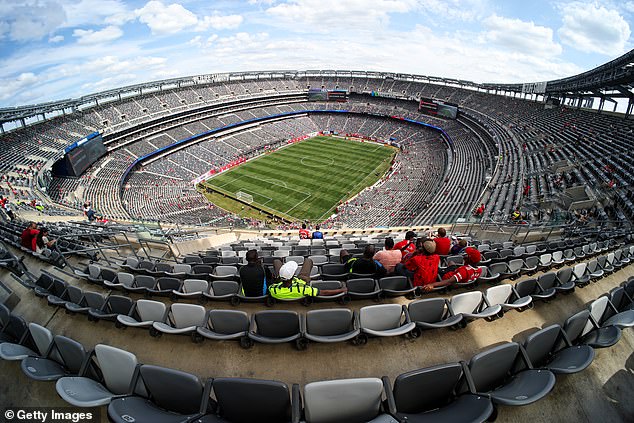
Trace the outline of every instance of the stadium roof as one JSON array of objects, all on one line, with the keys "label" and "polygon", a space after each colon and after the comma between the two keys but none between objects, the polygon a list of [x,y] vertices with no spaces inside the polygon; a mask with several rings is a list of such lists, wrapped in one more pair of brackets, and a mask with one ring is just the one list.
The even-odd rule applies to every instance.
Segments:
[{"label": "stadium roof", "polygon": [[[242,81],[262,79],[299,78],[307,76],[325,76],[391,78],[402,80],[444,84],[498,92],[533,93],[557,97],[576,97],[593,96],[605,98],[629,98],[631,102],[634,97],[632,90],[634,86],[634,49],[622,56],[596,68],[580,74],[566,78],[534,84],[506,84],[486,83],[480,84],[470,81],[419,75],[383,72],[340,70],[317,70],[295,71],[283,70],[208,74],[169,79],[133,85],[92,94],[77,98],[45,103],[0,109],[0,124],[22,120],[54,113],[56,115],[80,110],[111,101],[144,94],[151,92],[167,90],[191,85],[206,84],[217,82]],[[540,85],[541,89],[527,91],[527,85]]]}]

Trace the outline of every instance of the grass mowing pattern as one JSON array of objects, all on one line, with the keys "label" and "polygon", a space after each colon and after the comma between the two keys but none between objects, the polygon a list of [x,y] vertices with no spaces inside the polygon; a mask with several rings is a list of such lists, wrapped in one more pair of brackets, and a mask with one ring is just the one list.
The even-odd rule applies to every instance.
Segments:
[{"label": "grass mowing pattern", "polygon": [[[397,153],[395,148],[372,143],[365,143],[329,137],[318,136],[289,146],[259,157],[210,179],[204,185],[233,199],[239,191],[252,195],[253,201],[251,205],[288,219],[309,220],[317,222],[326,219],[340,202],[353,196],[364,188],[373,184],[389,169],[392,157]],[[222,201],[221,207],[240,214],[244,204],[236,201]],[[213,202],[214,196],[208,196]]]}]

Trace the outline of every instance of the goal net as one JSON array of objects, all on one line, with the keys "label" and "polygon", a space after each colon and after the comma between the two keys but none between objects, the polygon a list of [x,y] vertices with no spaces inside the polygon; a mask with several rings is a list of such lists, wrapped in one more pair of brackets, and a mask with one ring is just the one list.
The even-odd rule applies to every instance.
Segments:
[{"label": "goal net", "polygon": [[239,190],[236,194],[236,199],[237,199],[244,202],[248,204],[251,204],[253,201],[253,196],[247,193],[240,191]]}]

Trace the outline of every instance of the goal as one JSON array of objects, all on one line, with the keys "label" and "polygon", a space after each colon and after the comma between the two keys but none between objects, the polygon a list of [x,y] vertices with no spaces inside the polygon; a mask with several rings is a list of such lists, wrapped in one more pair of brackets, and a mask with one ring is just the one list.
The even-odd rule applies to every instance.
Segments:
[{"label": "goal", "polygon": [[238,191],[236,194],[236,199],[237,199],[244,202],[248,204],[251,204],[253,201],[253,196],[249,194],[242,191]]}]

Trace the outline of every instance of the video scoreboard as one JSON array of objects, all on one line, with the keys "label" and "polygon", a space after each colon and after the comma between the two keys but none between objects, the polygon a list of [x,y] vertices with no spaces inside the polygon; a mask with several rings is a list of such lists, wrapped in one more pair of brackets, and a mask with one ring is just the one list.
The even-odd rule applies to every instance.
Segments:
[{"label": "video scoreboard", "polygon": [[78,177],[90,166],[108,151],[103,143],[102,134],[95,132],[73,143],[65,148],[63,158],[57,161],[53,166],[53,174],[60,176],[73,176]]},{"label": "video scoreboard", "polygon": [[453,104],[443,102],[439,100],[428,98],[421,98],[419,105],[419,112],[438,117],[441,117],[451,119],[456,119],[458,115],[458,106]]},{"label": "video scoreboard", "polygon": [[308,97],[309,101],[329,101],[346,102],[348,99],[348,92],[345,90],[332,90],[315,88],[309,90]]}]

